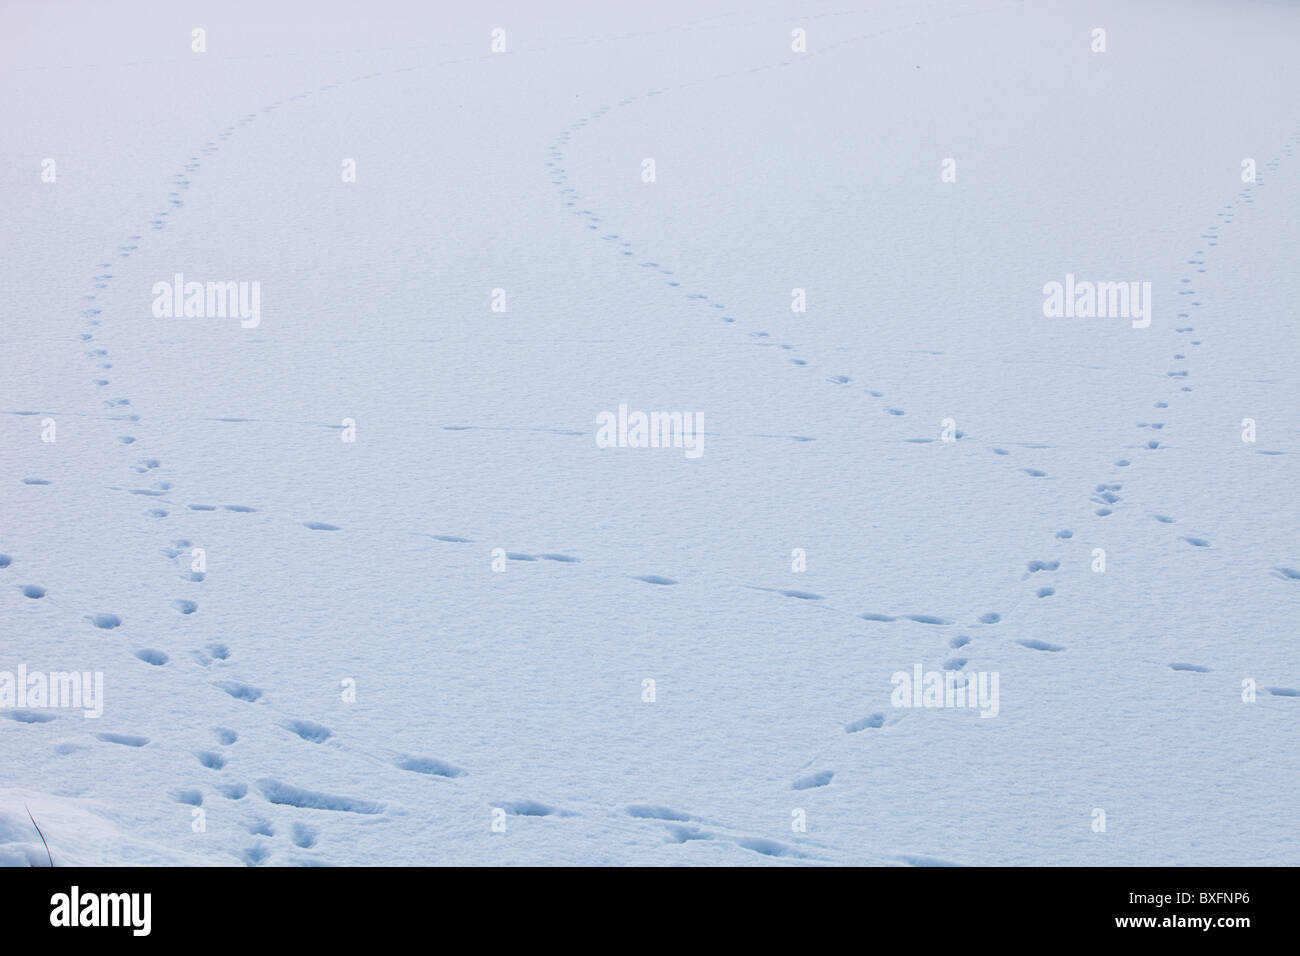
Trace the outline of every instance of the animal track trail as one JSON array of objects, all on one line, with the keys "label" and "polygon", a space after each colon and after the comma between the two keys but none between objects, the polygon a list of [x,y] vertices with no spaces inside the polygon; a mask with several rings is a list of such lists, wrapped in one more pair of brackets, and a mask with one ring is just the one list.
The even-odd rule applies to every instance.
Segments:
[{"label": "animal track trail", "polygon": [[[727,578],[706,580],[703,585],[714,588],[737,588],[795,602],[800,605],[872,623],[885,623],[939,630],[955,626],[957,621],[952,617],[906,610],[890,614],[849,609],[827,601],[824,595],[801,589],[755,585]],[[610,569],[624,578],[660,588],[670,588],[679,584],[679,579],[657,574],[631,574],[625,569]],[[505,552],[508,558],[522,561],[525,566],[540,563],[536,558],[571,564],[582,563],[576,556],[542,552],[539,556],[518,552]],[[405,534],[455,546],[479,543],[469,535],[408,531]],[[972,639],[967,636],[958,636],[936,645],[936,660],[947,656],[947,650],[967,645]],[[1061,566],[1059,560],[1030,561],[1028,566],[1035,571],[1053,572]],[[1000,612],[985,612],[973,626],[994,626],[1003,619]],[[947,669],[961,670],[959,665]],[[1071,532],[1061,532],[1067,537]]]},{"label": "animal track trail", "polygon": [[[1234,222],[1236,202],[1228,202],[1216,212],[1216,218],[1222,219],[1222,224],[1211,224],[1199,238],[1206,241],[1185,263],[1194,267],[1198,275],[1206,274],[1210,255],[1207,249],[1217,246],[1221,228]],[[1189,323],[1193,316],[1192,310],[1201,309],[1206,304],[1193,285],[1197,284],[1191,276],[1184,276],[1178,283],[1189,287],[1177,290],[1179,295],[1191,298],[1176,318],[1181,321],[1174,329],[1176,336],[1195,332],[1195,327]],[[1093,511],[1097,517],[1106,517],[1114,512],[1112,506],[1123,500],[1113,492],[1121,491],[1122,485],[1104,483],[1097,486],[1098,497],[1091,499],[1102,506]],[[1167,446],[1162,437],[1143,440],[1141,448],[1144,452],[1160,452]],[[1166,371],[1167,379],[1187,381],[1193,373],[1189,368],[1180,368]],[[1192,536],[1180,536],[1179,540],[1197,548],[1211,547],[1210,542],[1204,538]],[[1166,426],[1164,422],[1137,421],[1136,428],[1163,432]],[[1240,199],[1252,204],[1255,183],[1246,185],[1236,196]],[[1162,396],[1152,404],[1155,409],[1169,409],[1172,396],[1168,398]],[[1133,462],[1122,456],[1114,462],[1114,467],[1128,468]],[[1178,351],[1172,357],[1177,362],[1186,363],[1188,359],[1186,352]],[[1174,519],[1166,515],[1155,515],[1156,520],[1163,523],[1173,523]],[[1191,392],[1192,386],[1184,384],[1179,386],[1180,393]],[[1193,345],[1199,346],[1203,340],[1193,340]]]},{"label": "animal track trail", "polygon": [[[741,70],[703,76],[674,85],[634,94],[600,107],[575,121],[561,131],[551,144],[542,165],[564,208],[583,221],[588,230],[599,231],[602,220],[592,208],[577,208],[583,204],[579,192],[570,182],[565,150],[572,145],[574,137],[594,122],[616,110],[622,110],[659,96],[690,88],[705,82],[724,81],[737,76]],[[670,277],[662,280],[664,287],[680,291],[683,300],[714,311],[701,313],[706,318],[715,318],[726,324],[735,324],[736,317],[719,296],[703,289],[703,284],[690,283],[685,286],[674,270],[662,266],[657,256],[641,256],[633,244],[617,231],[605,231],[600,240],[618,243],[614,247],[623,258],[642,259],[638,266],[654,275]],[[932,24],[935,20],[919,19],[900,25],[856,34],[825,44],[815,51],[758,65],[743,72],[749,75],[789,67],[797,62],[823,56],[838,48]],[[798,345],[770,341],[771,335],[767,331],[754,330],[747,333],[754,345],[786,352],[798,350]],[[880,15],[880,9],[863,8],[854,10],[827,12],[818,16]],[[848,386],[853,379],[844,374],[832,374],[823,380],[835,386]],[[792,357],[786,361],[795,368],[811,368],[807,359]],[[903,417],[906,410],[896,407],[884,407],[882,412],[893,417]],[[883,392],[866,387],[862,390],[873,398],[884,398]],[[892,10],[909,10],[904,3]]]},{"label": "animal track trail", "polygon": [[[259,787],[270,802],[299,807],[308,806],[320,809],[332,809],[350,812],[368,812],[357,807],[367,805],[347,798],[339,798],[339,806],[317,806],[316,803],[329,803],[336,799],[310,791],[299,791],[273,781],[259,781]],[[953,624],[951,620],[936,618],[930,615],[905,614],[894,617],[883,615],[875,618],[862,613],[861,617],[867,620],[878,620],[882,622],[895,622],[901,618],[916,624],[928,624],[934,626],[947,626]],[[782,855],[781,846],[773,841],[765,841],[754,837],[746,848],[769,855]],[[820,595],[803,592],[775,589],[757,589],[772,591],[780,596],[806,602],[814,602],[823,600]],[[685,297],[700,305],[720,311],[726,311],[724,306],[710,300],[708,295],[700,292],[685,292]],[[624,241],[616,234],[607,234],[605,238],[609,241],[619,243],[618,249],[622,257],[635,257],[630,243]],[[662,585],[677,584],[676,580],[655,575],[644,575],[636,579],[646,583]],[[304,522],[306,527],[314,531],[340,531],[341,527],[318,522]],[[537,557],[524,552],[508,552],[507,556],[511,561],[537,562]],[[255,702],[261,698],[261,692],[249,685],[238,684],[239,688],[246,688],[256,692],[257,696],[250,699],[223,687],[222,689],[241,700]],[[876,714],[860,720],[869,721],[857,730],[845,732],[852,733],[860,733],[869,729],[881,729],[882,725],[869,722],[880,716]],[[538,556],[545,560],[563,562],[575,562],[579,560],[565,555],[543,554]],[[267,854],[255,848],[249,851],[250,856],[248,862],[256,864],[265,861]],[[325,736],[317,741],[295,729],[289,728],[305,742],[317,745],[330,736],[325,730]],[[833,376],[825,380],[831,384],[842,387],[850,385],[847,376]],[[1285,580],[1294,580],[1292,569],[1279,567],[1274,575]],[[196,602],[188,601],[177,601],[176,605],[191,605],[190,610],[184,610],[180,607],[175,608],[183,614],[192,614],[197,608]],[[158,218],[151,223],[155,229],[162,229],[165,225],[164,218],[169,212],[164,211],[157,214]],[[111,281],[112,275],[94,277],[97,281],[96,290],[107,288],[107,282]],[[186,174],[191,173],[201,168],[197,156],[192,156],[190,165],[185,166]],[[599,218],[588,212],[587,228],[594,230],[598,228]],[[806,788],[811,790],[830,785],[834,775],[833,771],[825,771],[830,775],[824,783],[810,785]],[[210,141],[203,150],[198,150],[199,154],[205,157],[216,151],[215,144]],[[125,246],[119,252],[123,258],[128,258],[139,246]],[[452,536],[435,536],[431,536],[449,544],[468,539],[458,539]],[[883,413],[900,418],[904,413],[902,409],[886,408]],[[178,193],[172,193],[170,197],[173,207],[179,209],[183,204],[178,199]],[[1177,370],[1169,373],[1170,377],[1187,378],[1189,372]],[[212,654],[211,661],[225,661],[229,656],[227,652],[220,655]],[[687,816],[686,820],[662,819],[662,823],[688,823],[691,817]],[[95,378],[92,383],[98,388],[106,386],[109,381]],[[669,288],[680,289],[682,284],[677,280],[666,281]],[[299,840],[299,832],[295,824],[293,837],[294,843],[299,846],[304,846]],[[156,518],[167,518],[167,512],[157,513],[162,509],[155,509],[150,515]],[[190,504],[190,510],[215,510],[215,506],[202,507]],[[177,182],[177,188],[183,190],[190,188],[190,181]],[[123,436],[123,444],[130,444],[136,441],[135,436]],[[806,359],[790,359],[790,362],[806,367]],[[441,773],[412,770],[412,772],[424,772],[432,776],[455,776]],[[268,112],[282,105],[278,101],[263,111]],[[768,338],[767,333],[750,333],[756,338]],[[777,343],[756,342],[755,345],[771,347]],[[792,350],[796,346],[786,345],[778,345],[781,350]],[[202,765],[210,769],[219,770],[225,767],[224,761],[220,767],[212,767],[205,763]],[[870,391],[871,396],[875,398],[884,398],[880,392]],[[87,341],[93,338],[93,333],[86,333],[82,339]],[[1156,446],[1148,445],[1148,449],[1152,451],[1160,450],[1158,441]],[[114,627],[118,624],[106,625],[94,622],[96,627]],[[1109,507],[1119,501],[1106,501],[1102,507]],[[233,506],[224,506],[231,510],[240,510],[253,511]],[[369,79],[369,76],[355,77],[353,82]],[[1185,540],[1197,547],[1205,546],[1194,544],[1195,539],[1185,538]],[[723,317],[723,321],[734,323],[734,317]],[[314,834],[308,834],[302,839],[309,839],[314,843]],[[1286,688],[1278,688],[1279,695],[1285,696]],[[666,91],[658,90],[646,95],[659,95]],[[988,621],[980,620],[985,624],[996,624],[998,620]],[[1060,650],[1060,648],[1047,647],[1035,649]],[[1127,467],[1128,461],[1121,465],[1117,462],[1116,467]],[[250,121],[255,117],[250,113],[245,121]],[[106,352],[96,358],[102,359],[108,357]],[[151,493],[137,491],[131,493],[148,495]],[[95,319],[92,324],[98,327],[100,320]],[[201,583],[202,575],[195,579],[190,579]],[[112,615],[96,615],[96,617],[115,617]],[[305,725],[311,722],[299,721],[298,725]],[[664,269],[663,274],[672,275],[670,271]],[[223,130],[222,139],[230,132]],[[121,399],[122,404],[130,404],[126,399]],[[273,798],[272,793],[283,799],[278,800]],[[269,792],[263,783],[270,783]],[[201,793],[198,800],[194,805],[202,802]],[[1033,477],[1045,477],[1041,472]],[[1225,220],[1225,224],[1233,222],[1230,218]],[[133,236],[131,240],[139,240],[139,236]],[[1217,244],[1217,241],[1209,243],[1210,247]],[[992,617],[1000,617],[993,611]],[[193,791],[186,791],[186,795],[191,795]],[[775,65],[784,66],[788,64],[782,63]],[[733,75],[728,73],[721,78]],[[516,804],[516,810],[522,805]],[[1281,572],[1292,572],[1285,575]],[[629,100],[619,105],[633,101]],[[737,840],[737,845],[743,845]],[[1193,331],[1188,327],[1187,332]],[[585,119],[582,125],[587,124]],[[549,813],[555,812],[552,808]],[[1199,341],[1192,344],[1198,345]],[[819,775],[809,775],[815,777]]]},{"label": "animal track trail", "polygon": [[[605,105],[580,118],[561,131],[549,147],[543,168],[563,207],[593,231],[600,231],[602,219],[573,184],[567,165],[567,153],[577,136],[592,123],[614,111],[706,81],[700,78],[677,86],[657,89],[625,97],[615,103]],[[701,317],[734,325],[737,316],[725,305],[725,299],[696,283],[686,283],[673,269],[664,267],[660,256],[645,254],[619,230],[606,227],[599,238],[625,259],[631,259],[644,274],[658,278],[664,288],[680,292],[684,301],[701,310]],[[745,336],[755,345],[789,352],[798,349],[794,344],[772,342],[769,332],[753,329]],[[851,37],[830,46],[838,46],[916,26],[928,20]],[[836,373],[824,377],[825,383],[838,388],[854,387],[850,376]],[[638,580],[661,585],[676,583],[676,579],[655,575],[634,576]],[[906,410],[896,405],[881,405],[882,413],[894,418],[903,418]],[[788,59],[753,68],[749,73],[789,66]],[[894,621],[894,616],[867,612],[863,619],[881,622]],[[860,388],[873,399],[884,399],[884,393],[867,385]],[[797,368],[810,368],[808,360],[795,356],[786,360]],[[1047,478],[1046,473],[1039,469],[1025,467],[1024,472],[1033,478]],[[1039,599],[1055,594],[1054,588],[1044,587],[1036,590]],[[933,439],[910,438],[902,440],[917,444],[927,444]],[[710,80],[726,80],[735,73],[713,75]],[[1007,455],[1006,449],[994,448],[994,454]],[[924,616],[912,615],[911,620],[924,621]],[[808,596],[802,600],[819,600],[819,596]],[[958,433],[958,440],[968,439],[964,433]],[[794,594],[774,589],[788,597]]]},{"label": "animal track trail", "polygon": [[[193,186],[192,177],[202,166],[201,158],[212,156],[220,149],[215,141],[208,141],[173,177],[173,188],[168,194],[167,208],[157,211],[149,222],[155,232],[165,229],[171,215],[184,207],[181,195]],[[255,703],[264,697],[261,689],[244,681],[222,680],[213,683],[214,687],[241,701]],[[94,347],[84,354],[98,374],[91,381],[97,389],[111,384],[103,373],[112,368],[108,348]],[[226,664],[231,656],[224,644],[209,644],[204,650],[194,652],[195,660],[203,667]],[[115,277],[110,263],[99,263],[100,272],[92,277],[94,291],[84,296],[83,301],[94,302],[100,293],[109,289]],[[78,334],[81,342],[93,341],[97,330],[102,324],[103,308],[84,308],[80,315],[87,323],[88,331]],[[175,490],[173,482],[158,482],[151,488],[128,489],[131,495],[160,498]],[[227,763],[223,755],[210,751],[196,751],[197,758],[203,767],[216,771],[224,769]],[[113,630],[122,622],[116,614],[99,612],[86,617],[94,627]],[[135,657],[149,665],[161,667],[170,661],[165,653],[151,649],[134,651]],[[140,249],[141,235],[133,233],[117,250],[118,260],[127,260]],[[198,609],[198,602],[189,598],[176,598],[171,606],[182,615],[193,615]],[[221,792],[229,799],[242,799],[248,790],[244,783],[221,784]],[[191,547],[190,540],[180,539],[162,553],[175,564],[185,549]],[[161,467],[157,458],[140,458],[131,468],[138,475]],[[296,842],[301,848],[315,845],[315,834],[308,829],[296,831]],[[128,397],[119,397],[102,402],[106,408],[118,409],[132,405]],[[258,510],[247,505],[228,504],[220,506],[223,511],[250,514]],[[185,801],[197,806],[202,802],[201,792],[187,789],[180,792]],[[182,571],[182,578],[192,583],[203,583],[205,571]],[[168,509],[152,508],[144,513],[157,521],[169,517]],[[139,447],[137,433],[118,436],[121,445]],[[319,731],[309,730],[309,722],[301,722],[296,726],[305,741]],[[217,505],[189,504],[186,509],[191,512],[216,511]],[[248,863],[259,863],[265,858],[257,847],[248,851]],[[44,592],[34,586],[25,593],[33,597],[44,597]],[[223,141],[233,134],[236,126],[227,126],[220,136]],[[132,413],[121,417],[134,423],[141,422],[141,415]],[[246,125],[257,117],[250,112],[236,125]],[[223,743],[233,742],[237,736],[230,730]],[[125,737],[114,742],[127,743]]]},{"label": "animal track trail", "polygon": [[[901,622],[905,624],[927,628],[948,628],[956,623],[953,619],[933,614],[906,612],[895,614],[884,614],[846,609],[827,602],[822,594],[799,589],[763,586],[725,580],[706,582],[713,587],[738,586],[742,589],[775,596],[857,619],[880,623]],[[646,584],[666,588],[679,584],[678,579],[657,574],[628,574],[623,571],[623,577]],[[474,539],[464,535],[442,534],[412,531],[406,533],[447,544],[460,545],[475,543]],[[565,563],[579,563],[579,558],[572,556],[543,553],[540,557],[551,560],[561,560]],[[1001,614],[986,612],[981,623],[994,625],[1001,620]],[[1053,570],[1059,567],[1059,562],[1044,561],[1035,563],[1036,567]],[[952,638],[950,647],[959,647],[970,642],[970,637]],[[531,555],[515,554],[517,558],[531,559]]]},{"label": "animal track trail", "polygon": [[[1184,263],[1194,267],[1197,275],[1206,275],[1212,254],[1208,250],[1218,245],[1222,226],[1233,224],[1237,203],[1229,201],[1215,215],[1223,222],[1209,226],[1199,239],[1204,241]],[[1123,502],[1124,483],[1107,479],[1096,485],[1091,499],[1093,517],[1101,519],[1111,516]],[[1200,283],[1190,276],[1184,276],[1178,284],[1189,287],[1177,290],[1179,295],[1188,297],[1184,311],[1178,313],[1174,335],[1187,335],[1197,331],[1191,323],[1194,311],[1205,307],[1205,299],[1195,287]],[[1143,439],[1138,447],[1143,454],[1160,453],[1167,447],[1165,438],[1166,422],[1138,420],[1135,427],[1140,430],[1157,432],[1161,437]],[[1192,385],[1179,384],[1177,393],[1170,395],[1167,390],[1152,402],[1152,407],[1160,412],[1169,408],[1178,395],[1192,391]],[[1187,551],[1214,548],[1209,538],[1189,534],[1176,536]],[[1184,367],[1166,371],[1165,378],[1171,382],[1185,383],[1192,378],[1192,369]],[[1044,641],[1029,639],[1018,642],[1033,650],[1059,651],[1065,648]],[[1237,198],[1245,203],[1253,203],[1256,183],[1248,184],[1237,194]],[[1123,454],[1112,462],[1112,469],[1129,469],[1135,462]],[[1049,597],[1055,593],[1054,587],[1034,587],[1035,597]],[[1153,514],[1153,519],[1162,524],[1176,524],[1175,518],[1164,514]],[[1173,360],[1184,365],[1189,362],[1187,353],[1180,350],[1173,353]],[[1274,576],[1286,580],[1290,579],[1285,570],[1274,568]],[[1056,532],[1058,538],[1072,538],[1073,531]],[[1280,161],[1276,157],[1266,168],[1276,169]],[[1204,339],[1193,339],[1191,345],[1200,346]],[[1185,667],[1170,665],[1176,669],[1192,669],[1192,664]],[[1031,564],[1031,575],[1036,571]]]},{"label": "animal track trail", "polygon": [[[194,152],[173,177],[164,206],[148,220],[154,234],[162,231],[185,206],[182,196],[191,189],[202,166],[236,130],[258,119],[252,111]],[[368,814],[382,811],[382,804],[306,790],[265,778],[256,784],[268,802],[282,805]],[[92,290],[82,300],[96,305],[80,312],[88,330],[77,335],[80,342],[93,342],[102,323],[103,310],[95,300],[112,286],[115,276],[111,263],[102,262],[91,279]],[[395,762],[401,769],[431,777],[453,779],[466,773],[451,763],[428,757],[405,757]],[[250,706],[268,706],[262,688],[242,680],[228,679],[213,681],[213,687]],[[307,745],[319,745],[333,737],[328,729],[311,721],[289,718],[283,725]],[[202,584],[206,571],[184,570],[184,551],[192,546],[190,540],[181,537],[162,552],[189,584]],[[93,368],[91,383],[97,390],[111,385],[104,373],[113,368],[108,348],[95,346],[84,355]],[[208,644],[202,651],[194,651],[194,659],[203,668],[228,666],[232,655],[225,644]],[[227,757],[215,750],[197,750],[194,757],[206,771],[220,773],[227,768]],[[298,822],[292,828],[292,842],[303,850],[317,844],[316,830]],[[115,250],[118,261],[128,260],[141,249],[142,235],[133,233]],[[85,617],[96,629],[115,629],[123,623],[115,613],[97,612]],[[168,655],[152,649],[140,649],[132,653],[143,664],[161,668],[169,663]],[[149,488],[126,489],[132,495],[163,499],[175,486],[168,481]],[[218,791],[229,800],[242,800],[249,793],[246,783],[218,783]],[[187,786],[173,791],[173,799],[192,806],[203,805],[203,793]],[[244,861],[252,866],[267,861],[270,852],[260,843],[245,851]],[[171,608],[183,615],[194,615],[199,603],[188,597],[171,599]],[[128,735],[101,735],[105,741],[136,747],[145,746],[149,740]],[[139,458],[131,468],[138,475],[161,467],[157,458]],[[544,552],[539,560],[562,564],[578,563],[578,558],[558,552]],[[131,433],[118,436],[120,445],[141,448],[141,435],[134,427]],[[337,532],[340,526],[318,521],[302,522],[310,531]],[[224,728],[216,733],[221,746],[230,746],[238,740],[237,732]],[[45,590],[38,585],[22,585],[22,594],[35,601],[45,597]],[[103,406],[112,410],[131,406],[131,400],[124,396],[103,401]],[[168,519],[172,512],[163,508],[152,508],[143,513],[153,520]],[[214,512],[217,506],[192,502],[184,509],[189,512]],[[221,505],[222,510],[250,514],[257,509],[244,505]],[[510,560],[533,562],[540,558],[519,552],[510,552]],[[138,413],[121,415],[122,420],[138,424],[143,420]],[[260,110],[265,114],[279,108],[283,101],[277,100]],[[354,84],[379,76],[381,72],[354,77]],[[309,91],[288,99],[300,100],[313,94]],[[10,558],[2,555],[1,567],[9,566]],[[335,89],[337,84],[327,84],[319,92]],[[389,73],[405,72],[416,67],[406,67]],[[21,722],[23,714],[8,715]],[[37,485],[43,481],[35,478],[27,483]]]},{"label": "animal track trail", "polygon": [[720,821],[708,819],[689,812],[657,804],[637,803],[618,809],[592,811],[594,815],[601,817],[604,824],[637,837],[656,833],[664,846],[685,846],[697,841],[705,841],[733,846],[751,853],[794,860],[814,860],[827,858],[828,848],[812,837],[805,835],[794,845],[739,829]]}]

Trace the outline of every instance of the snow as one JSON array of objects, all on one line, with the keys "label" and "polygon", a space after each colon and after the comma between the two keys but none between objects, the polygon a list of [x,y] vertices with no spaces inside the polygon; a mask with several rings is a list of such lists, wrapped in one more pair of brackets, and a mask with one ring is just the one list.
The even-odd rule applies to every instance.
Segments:
[{"label": "snow", "polygon": [[[8,4],[2,16],[0,315],[0,863],[46,865],[38,821],[56,864],[354,865],[361,864],[1296,864],[1299,546],[1296,533],[1300,162],[1296,6],[1266,2],[836,3],[480,4],[235,3]],[[1151,283],[1152,320],[1044,316],[1045,284],[1078,281]],[[155,315],[155,288],[184,281],[259,284],[259,319]],[[621,409],[699,421],[703,450],[598,445],[598,418]],[[4,701],[4,673],[103,674],[103,713]],[[997,708],[902,706],[893,678],[914,671],[996,677]]]}]

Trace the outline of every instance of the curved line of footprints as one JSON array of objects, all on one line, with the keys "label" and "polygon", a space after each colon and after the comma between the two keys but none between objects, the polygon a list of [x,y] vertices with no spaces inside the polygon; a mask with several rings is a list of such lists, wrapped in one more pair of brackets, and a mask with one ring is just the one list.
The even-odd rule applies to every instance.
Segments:
[{"label": "curved line of footprints", "polygon": [[[696,81],[631,96],[591,113],[563,130],[551,146],[545,168],[563,203],[625,259],[634,259],[638,268],[727,324],[737,320],[716,297],[696,288],[684,288],[680,279],[655,256],[638,256],[634,244],[604,225],[593,210],[577,208],[582,201],[564,166],[565,151],[579,132],[608,113],[703,81]],[[771,857],[814,857],[815,842],[802,843],[800,849],[666,807],[637,804],[617,813],[606,822],[614,826],[656,824],[670,843],[722,838],[744,849]],[[1182,281],[1188,301],[1175,334],[1193,335],[1192,315],[1204,306],[1195,289],[1224,227],[1232,224],[1238,203],[1252,204],[1263,179],[1246,186],[1215,215],[1220,222],[1208,227],[1187,263],[1195,272]],[[383,813],[384,804],[303,789],[272,778],[259,778],[254,784],[268,803],[299,808],[367,814]],[[173,175],[165,206],[148,222],[154,231],[164,230],[170,216],[184,209],[184,196],[205,159],[219,151],[221,144],[259,116],[250,112],[209,140]],[[236,679],[210,680],[212,688],[243,702],[269,707],[279,717],[281,726],[307,743],[341,745],[326,726],[277,711],[258,686]],[[957,616],[839,609],[827,606],[822,596],[811,592],[744,584],[747,588],[849,614],[874,625],[904,623],[943,629],[958,624]],[[353,754],[411,772],[450,780],[465,776],[468,771],[446,761],[428,756]],[[88,330],[79,335],[80,342],[91,343],[103,321],[96,301],[115,279],[112,262],[102,262],[83,301]],[[221,774],[228,764],[227,749],[240,739],[235,729],[213,727],[211,743],[194,751],[197,765]],[[147,488],[113,487],[130,494],[158,500],[143,514],[154,519],[168,518],[177,490],[173,481],[159,480]],[[1061,557],[1028,559],[1022,580],[1031,580],[1030,594],[1039,599],[1053,596],[1055,587],[1040,583],[1062,567]],[[1122,500],[1123,485],[1113,472],[1096,485],[1090,499],[1095,517],[1107,517]],[[205,573],[188,570],[189,538],[176,538],[162,552],[188,584],[202,585]],[[211,643],[192,652],[199,666],[219,672],[234,666],[232,649],[224,643]],[[581,558],[557,551],[506,551],[507,560],[524,564],[578,565]],[[960,671],[966,667],[974,638],[961,633],[945,642],[943,668]],[[526,799],[500,803],[507,813],[521,817],[572,816],[576,813]],[[791,783],[792,791],[814,790],[830,785],[836,773],[828,769],[811,769],[814,757]],[[127,397],[102,399],[103,414],[130,427],[142,420]],[[841,731],[850,735],[886,728],[901,718],[874,713],[849,719]],[[95,369],[94,386],[107,389],[112,368],[108,350],[94,344],[84,353]],[[1007,612],[985,611],[962,616],[961,631],[997,626],[1021,604],[1017,600]],[[317,844],[320,833],[305,821],[296,821],[287,835],[294,848],[309,850]],[[1136,427],[1159,437],[1145,439],[1137,446],[1143,453],[1163,449],[1166,425],[1158,421],[1139,421]],[[1190,392],[1186,353],[1175,353],[1167,384]],[[192,514],[219,511],[249,515],[259,510],[249,505],[190,503],[185,509]],[[265,519],[292,523],[315,533],[344,531],[341,526],[318,520],[300,520],[264,515]],[[250,792],[246,782],[224,780],[214,788],[224,799],[240,801]],[[128,747],[146,747],[147,737],[106,732],[96,735],[102,741]],[[444,545],[461,546],[476,543],[465,535],[406,531]],[[823,48],[821,52],[930,22],[919,20],[906,26],[853,36]],[[773,341],[766,331],[752,331],[746,336],[755,344],[791,354],[799,347]],[[178,787],[171,794],[181,804],[201,806],[205,795],[199,787]],[[93,627],[112,630],[124,623],[115,613],[93,612],[85,617]],[[37,724],[57,719],[47,711],[9,711],[6,715],[22,723]],[[170,663],[167,653],[140,647],[132,654],[147,665],[161,667]],[[252,866],[268,861],[272,852],[260,840],[244,851],[243,860]],[[340,84],[330,84],[263,106],[261,113],[337,88]],[[676,577],[620,572],[626,577],[660,588],[677,585]],[[245,826],[253,837],[274,837],[274,824],[254,815]],[[196,595],[173,599],[171,605],[179,614],[190,615],[200,610]],[[130,466],[137,475],[149,475],[162,466],[159,460],[145,455]],[[117,260],[129,259],[144,238],[134,233],[115,250]],[[1300,582],[1300,570],[1278,565],[1271,572],[1283,581]],[[352,83],[409,72],[421,67],[404,68],[352,77]],[[21,593],[32,601],[46,598],[46,589],[36,584],[22,584]],[[1066,648],[1028,638],[1018,643],[1032,650],[1060,651]],[[831,373],[824,380],[836,388],[854,388],[850,377]],[[1178,539],[1191,548],[1213,547],[1205,538],[1185,534]],[[750,69],[746,74],[791,66],[790,58]],[[1278,697],[1300,697],[1300,691],[1284,687],[1264,688]],[[915,865],[943,863],[928,857],[899,857],[900,861]],[[882,402],[882,411],[893,420],[905,416],[902,409]],[[1176,662],[1168,665],[1178,671],[1205,672],[1206,667]],[[808,360],[790,354],[787,364],[802,369],[812,368]],[[1057,543],[1074,537],[1071,528],[1050,532]],[[1112,469],[1125,469],[1134,463],[1130,457],[1116,457]],[[123,446],[137,446],[137,435],[125,433],[118,438]],[[443,66],[490,58],[490,54],[438,63]],[[1175,395],[1161,395],[1152,407],[1164,410]],[[870,399],[885,399],[881,391],[860,385]],[[13,565],[13,557],[0,553],[0,570]],[[1040,469],[1023,468],[1028,477],[1047,477]],[[1173,517],[1153,515],[1158,523],[1175,524]],[[934,439],[906,437],[905,441],[922,445]],[[23,479],[29,485],[50,484],[44,478]],[[1264,167],[1275,172],[1282,158],[1276,157]],[[727,80],[740,73],[715,74],[711,80]],[[1009,449],[991,446],[992,453],[1007,457]],[[1282,151],[1289,158],[1295,146],[1292,140]],[[1191,348],[1201,346],[1203,339],[1188,339]],[[451,430],[466,430],[472,426],[444,426]],[[729,586],[728,582],[707,582],[712,586]],[[958,431],[957,440],[972,440]]]}]

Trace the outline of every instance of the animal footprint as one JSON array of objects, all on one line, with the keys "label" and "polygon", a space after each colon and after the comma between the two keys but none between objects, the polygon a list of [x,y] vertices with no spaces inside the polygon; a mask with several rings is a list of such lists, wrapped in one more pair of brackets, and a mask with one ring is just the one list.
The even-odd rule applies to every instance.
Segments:
[{"label": "animal footprint", "polygon": [[862,718],[845,725],[845,732],[851,734],[860,732],[867,729],[878,729],[883,727],[885,722],[884,714],[876,713],[866,717]]},{"label": "animal footprint", "polygon": [[300,822],[295,822],[291,829],[291,839],[294,844],[301,848],[307,849],[315,846],[317,842],[318,832],[315,828]]},{"label": "animal footprint", "polygon": [[669,578],[656,575],[645,575],[641,576],[634,576],[633,579],[652,584],[661,585],[674,585],[678,583],[676,580]]},{"label": "animal footprint", "polygon": [[331,731],[323,725],[311,721],[294,719],[287,722],[284,726],[303,740],[314,743],[322,743],[331,736]]},{"label": "animal footprint", "polygon": [[805,790],[823,787],[829,785],[835,775],[833,771],[828,770],[825,770],[801,777],[795,780],[792,785],[792,789],[799,790]]},{"label": "animal footprint", "polygon": [[221,681],[213,684],[217,687],[237,699],[249,702],[254,702],[261,698],[262,694],[261,690],[250,685],[235,681]]},{"label": "animal footprint", "polygon": [[149,738],[141,736],[117,733],[106,732],[97,734],[97,738],[103,741],[136,748],[146,746],[149,742]]},{"label": "animal footprint", "polygon": [[401,769],[417,773],[448,778],[455,778],[465,776],[467,771],[441,760],[425,757],[411,757],[407,756],[397,761],[395,765]]}]

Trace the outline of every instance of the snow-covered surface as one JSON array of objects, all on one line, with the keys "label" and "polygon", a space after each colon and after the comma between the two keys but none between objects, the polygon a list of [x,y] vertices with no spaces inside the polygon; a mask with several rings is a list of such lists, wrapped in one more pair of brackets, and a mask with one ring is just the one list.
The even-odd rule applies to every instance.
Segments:
[{"label": "snow-covered surface", "polygon": [[[631,5],[8,3],[0,10],[0,449],[0,670],[103,672],[103,716],[53,708],[0,709],[0,862],[45,865],[38,820],[56,863],[351,864],[1297,864],[1300,543],[1297,539],[1300,179],[1300,5],[1276,2],[690,2]],[[891,675],[916,667],[999,674],[999,712],[892,707]],[[154,317],[152,287],[179,272],[196,281],[260,281],[262,320]],[[1045,318],[1044,283],[1079,279],[1152,283],[1154,320]],[[701,414],[704,451],[597,447],[596,415],[620,407]]]}]

